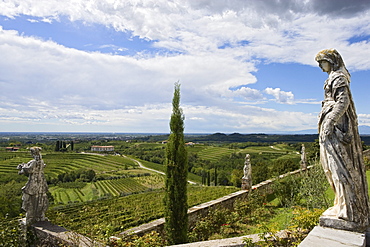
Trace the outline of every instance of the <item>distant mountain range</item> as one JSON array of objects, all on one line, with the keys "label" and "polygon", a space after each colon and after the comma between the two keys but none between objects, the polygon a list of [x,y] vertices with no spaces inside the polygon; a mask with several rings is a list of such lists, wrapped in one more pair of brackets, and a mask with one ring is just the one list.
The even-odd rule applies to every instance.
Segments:
[{"label": "distant mountain range", "polygon": [[360,135],[370,135],[370,127],[368,126],[362,125],[358,127],[360,128],[359,129]]},{"label": "distant mountain range", "polygon": [[[281,131],[269,132],[265,132],[265,134],[281,134],[285,135],[308,134],[317,134],[318,132],[318,130],[316,129],[306,129],[308,130],[294,131]],[[361,125],[360,124],[359,129],[360,135],[370,135],[370,128],[369,126]]]},{"label": "distant mountain range", "polygon": [[[283,131],[279,133],[265,133],[245,134],[235,133],[229,134],[219,133],[200,135],[190,135],[186,136],[187,141],[200,142],[266,142],[270,143],[277,142],[286,142],[290,143],[303,142],[312,142],[318,139],[318,135],[317,130],[304,130],[297,132],[298,131],[293,132]],[[370,145],[370,127],[366,126],[359,126],[359,129],[362,141],[364,141],[366,145]]]}]

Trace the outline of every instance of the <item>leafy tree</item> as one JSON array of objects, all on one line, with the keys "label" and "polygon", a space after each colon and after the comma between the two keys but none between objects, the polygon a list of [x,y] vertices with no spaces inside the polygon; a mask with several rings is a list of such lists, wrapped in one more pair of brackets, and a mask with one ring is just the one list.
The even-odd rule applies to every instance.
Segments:
[{"label": "leafy tree", "polygon": [[272,176],[275,176],[287,173],[288,172],[293,171],[297,169],[299,169],[299,161],[296,157],[296,159],[291,158],[289,159],[278,159],[275,161],[273,166],[270,172]]},{"label": "leafy tree", "polygon": [[258,160],[256,161],[252,161],[256,163],[252,163],[252,184],[257,184],[263,181],[267,180],[269,175],[267,171],[268,171],[268,163],[262,160]]},{"label": "leafy tree", "polygon": [[214,170],[214,185],[217,186],[218,182],[217,184],[218,181],[217,180],[218,176],[217,172],[217,168],[215,165]]},{"label": "leafy tree", "polygon": [[187,200],[187,180],[188,164],[187,151],[185,146],[183,130],[184,132],[184,117],[181,109],[179,105],[180,101],[180,83],[175,83],[174,95],[172,104],[173,106],[173,111],[171,116],[170,125],[171,132],[168,141],[166,149],[166,175],[165,186],[166,192],[164,200],[165,206],[165,217],[166,221],[165,226],[166,233],[170,244],[178,244],[187,242],[188,219],[187,212],[188,207]]},{"label": "leafy tree", "polygon": [[233,169],[231,175],[231,182],[234,186],[238,187],[241,187],[241,180],[244,174],[242,169]]}]

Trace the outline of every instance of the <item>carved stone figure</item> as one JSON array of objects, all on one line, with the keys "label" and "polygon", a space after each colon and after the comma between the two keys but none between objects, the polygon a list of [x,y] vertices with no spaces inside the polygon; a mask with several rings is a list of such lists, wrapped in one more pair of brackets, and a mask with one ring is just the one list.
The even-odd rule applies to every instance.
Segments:
[{"label": "carved stone figure", "polygon": [[335,193],[335,197],[334,206],[327,210],[320,219],[320,225],[354,231],[363,231],[369,225],[369,209],[368,190],[366,178],[366,171],[363,161],[361,140],[359,135],[357,117],[350,89],[350,75],[346,68],[341,56],[335,49],[320,50],[315,59],[323,71],[328,73],[328,78],[325,82],[324,89],[324,98],[318,122],[320,150],[320,160],[327,178]]},{"label": "carved stone figure", "polygon": [[31,154],[34,159],[25,164],[26,163],[19,164],[16,168],[20,170],[18,174],[23,174],[28,175],[28,181],[22,189],[22,209],[26,211],[26,224],[28,225],[33,223],[37,221],[43,221],[47,220],[45,213],[48,207],[48,200],[47,196],[48,188],[46,180],[44,176],[43,170],[46,165],[42,159],[41,152],[40,154],[41,148],[39,147],[30,148]]},{"label": "carved stone figure", "polygon": [[305,148],[304,144],[302,144],[301,153],[301,159],[300,163],[301,169],[307,169],[306,157]]},{"label": "carved stone figure", "polygon": [[242,189],[247,190],[251,189],[252,185],[252,170],[250,160],[250,155],[248,154],[246,154],[244,166],[243,170],[244,174],[244,176],[242,178]]}]

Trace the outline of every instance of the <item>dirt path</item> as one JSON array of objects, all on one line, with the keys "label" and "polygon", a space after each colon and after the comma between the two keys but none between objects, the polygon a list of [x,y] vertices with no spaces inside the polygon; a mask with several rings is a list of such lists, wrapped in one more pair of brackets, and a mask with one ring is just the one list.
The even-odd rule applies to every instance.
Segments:
[{"label": "dirt path", "polygon": [[[131,160],[138,164],[140,168],[155,172],[161,174],[165,175],[165,173],[157,170],[146,167],[139,161],[135,159],[128,157],[124,155],[122,155],[122,156]],[[195,182],[189,180],[187,181],[191,184],[196,184]]]}]

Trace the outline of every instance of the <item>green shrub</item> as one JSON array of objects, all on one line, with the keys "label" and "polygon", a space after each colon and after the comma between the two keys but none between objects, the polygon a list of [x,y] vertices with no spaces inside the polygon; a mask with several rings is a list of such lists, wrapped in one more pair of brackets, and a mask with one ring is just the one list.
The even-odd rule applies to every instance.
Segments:
[{"label": "green shrub", "polygon": [[300,191],[300,184],[301,178],[299,177],[291,176],[287,176],[287,177],[280,179],[280,178],[274,181],[273,186],[274,194],[279,201],[281,207],[290,207],[299,203],[301,194],[299,193]]},{"label": "green shrub", "polygon": [[228,236],[231,234],[236,232],[237,225],[235,224],[237,221],[236,214],[232,213],[229,209],[214,209],[209,212],[207,216],[197,221],[195,225],[191,229],[188,237],[190,242],[203,241],[208,240],[211,236],[215,234],[219,234],[221,236],[218,238],[223,238]]},{"label": "green shrub", "polygon": [[319,222],[319,218],[321,215],[325,210],[326,209],[316,209],[318,208],[313,209],[309,209],[301,207],[295,207],[293,211],[293,215],[292,222],[290,228],[298,228],[309,231],[313,229]]},{"label": "green shrub", "polygon": [[307,208],[313,209],[314,208],[328,208],[330,204],[328,197],[326,192],[330,184],[328,183],[321,165],[316,163],[310,170],[308,170],[302,174],[302,179],[301,179],[299,191],[301,199],[301,205]]},{"label": "green shrub", "polygon": [[5,216],[14,217],[18,216],[21,212],[21,203],[22,205],[21,194],[22,190],[20,189],[26,184],[22,182],[18,183],[13,180],[8,183],[4,184],[0,184],[0,217],[4,218]]},{"label": "green shrub", "polygon": [[[298,246],[301,242],[313,228],[315,226],[319,223],[319,216],[323,213],[324,209],[310,209],[299,207],[294,207],[293,213],[293,217],[291,219],[290,224],[285,231],[285,234],[278,229],[277,224],[262,224],[260,227],[261,232],[259,236],[263,241],[258,242],[256,246],[285,247]],[[254,244],[249,246],[255,246]]]},{"label": "green shrub", "polygon": [[0,219],[0,247],[18,247],[25,246],[22,244],[24,244],[21,240],[21,232],[18,221],[18,218],[10,218],[6,217],[2,219]]},{"label": "green shrub", "polygon": [[153,232],[144,235],[144,236],[140,237],[136,235],[130,235],[123,237],[125,238],[117,239],[111,239],[109,242],[108,246],[121,247],[159,247],[166,246],[166,242],[157,232],[153,231]]}]

